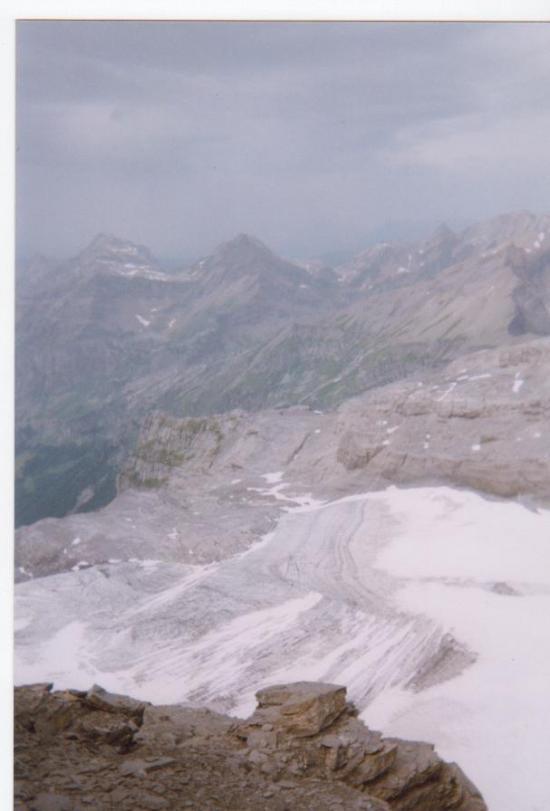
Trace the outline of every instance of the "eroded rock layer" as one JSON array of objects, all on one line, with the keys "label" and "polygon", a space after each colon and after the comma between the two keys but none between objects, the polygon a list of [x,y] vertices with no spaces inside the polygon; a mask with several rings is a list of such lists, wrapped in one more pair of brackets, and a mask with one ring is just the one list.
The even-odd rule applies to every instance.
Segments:
[{"label": "eroded rock layer", "polygon": [[443,763],[430,744],[384,737],[358,720],[355,708],[346,701],[346,688],[337,685],[303,682],[261,689],[257,694],[258,708],[248,720],[238,722],[224,715],[184,705],[158,706],[109,693],[96,685],[87,691],[71,690],[52,692],[49,683],[15,688],[15,811],[78,811],[115,808],[135,811],[193,809],[204,811],[286,811],[342,811],[347,808],[368,811],[441,811],[487,811],[482,797],[456,764]]}]

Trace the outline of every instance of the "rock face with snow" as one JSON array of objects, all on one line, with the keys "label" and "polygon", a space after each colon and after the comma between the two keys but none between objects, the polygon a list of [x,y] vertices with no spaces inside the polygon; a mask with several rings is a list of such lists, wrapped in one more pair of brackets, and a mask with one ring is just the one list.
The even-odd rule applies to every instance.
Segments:
[{"label": "rock face with snow", "polygon": [[334,273],[314,273],[280,258],[255,238],[242,234],[187,270],[165,273],[146,248],[101,234],[78,257],[54,269],[38,262],[32,283],[27,273],[17,290],[17,523],[27,524],[43,516],[96,508],[114,496],[116,470],[135,442],[138,423],[154,408],[180,418],[305,403],[313,408],[331,408],[366,390],[442,367],[451,359],[475,350],[510,345],[529,336],[550,334],[548,218],[522,213],[500,217],[457,234],[441,227],[429,240],[408,246],[382,245],[373,247]]},{"label": "rock face with snow", "polygon": [[401,484],[445,482],[504,497],[531,495],[546,502],[550,497],[550,438],[547,428],[550,411],[550,389],[546,380],[550,364],[550,341],[546,340],[523,343],[511,348],[486,351],[463,357],[448,366],[441,377],[406,381],[373,391],[342,406],[339,415],[337,459],[350,472],[361,478],[365,473],[372,483],[392,482]]},{"label": "rock face with snow", "polygon": [[[288,487],[307,502],[309,491],[324,499],[394,485],[448,484],[466,487],[501,497],[529,496],[546,503],[550,500],[550,339],[541,338],[496,350],[486,350],[456,360],[439,373],[414,377],[368,392],[325,414],[309,409],[288,409],[250,414],[241,411],[210,417],[179,419],[155,412],[144,421],[135,450],[118,478],[119,495],[110,505],[97,512],[44,520],[18,530],[16,542],[17,579],[48,574],[113,559],[149,558],[186,563],[208,563],[243,550],[269,530],[284,507],[295,502],[288,498]],[[265,474],[277,470],[285,482],[266,492]]]},{"label": "rock face with snow", "polygon": [[195,808],[230,811],[295,808],[317,810],[341,808],[369,811],[442,811],[453,808],[462,811],[486,811],[486,806],[479,792],[455,764],[444,763],[429,744],[386,738],[357,721],[355,708],[346,702],[346,688],[330,684],[298,683],[265,688],[258,693],[258,709],[247,721],[236,724],[228,717],[183,705],[157,706],[110,694],[97,686],[87,691],[51,692],[51,685],[40,684],[15,689],[16,762],[16,811],[45,811],[51,809],[107,808],[112,804],[131,810]]}]

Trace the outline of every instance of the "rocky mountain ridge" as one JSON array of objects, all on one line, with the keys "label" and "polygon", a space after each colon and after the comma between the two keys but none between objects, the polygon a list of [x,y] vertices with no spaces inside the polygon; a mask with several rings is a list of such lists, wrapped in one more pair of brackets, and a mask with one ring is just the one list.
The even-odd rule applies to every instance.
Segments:
[{"label": "rocky mountain ridge", "polygon": [[299,404],[327,410],[368,389],[445,366],[452,358],[479,349],[512,345],[532,335],[550,334],[550,253],[547,239],[548,218],[523,213],[505,216],[457,234],[441,228],[428,240],[413,246],[378,245],[332,273],[314,273],[280,258],[252,236],[240,235],[189,269],[170,274],[163,271],[147,249],[102,234],[75,259],[52,271],[38,273],[35,286],[25,283],[17,302],[17,523],[29,523],[47,514],[62,515],[76,509],[94,509],[114,497],[116,472],[135,442],[140,421],[154,409],[179,417],[198,417],[240,409],[253,410]]},{"label": "rocky mountain ridge", "polygon": [[70,690],[51,692],[52,685],[41,684],[15,688],[15,807],[16,811],[79,811],[84,808],[106,809],[116,803],[118,808],[139,811],[154,809],[200,809],[204,811],[258,811],[357,809],[365,811],[434,811],[485,811],[486,806],[479,792],[456,764],[443,763],[430,744],[384,738],[357,719],[354,706],[346,702],[345,686],[305,682],[267,687],[257,693],[258,706],[253,716],[242,722],[187,705],[157,706],[109,693],[96,685],[88,691]]}]

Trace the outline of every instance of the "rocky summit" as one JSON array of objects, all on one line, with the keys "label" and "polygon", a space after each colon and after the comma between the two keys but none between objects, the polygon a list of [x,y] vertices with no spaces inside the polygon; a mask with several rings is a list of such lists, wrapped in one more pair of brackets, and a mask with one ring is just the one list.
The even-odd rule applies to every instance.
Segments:
[{"label": "rocky summit", "polygon": [[244,722],[188,705],[157,706],[108,692],[97,686],[86,691],[68,690],[53,692],[49,683],[15,688],[15,811],[76,811],[118,809],[141,811],[193,809],[197,811],[345,811],[446,811],[486,811],[487,807],[478,791],[456,764],[443,762],[430,744],[384,737],[357,719],[357,711],[346,699],[346,687],[312,682],[303,682],[266,687],[257,693],[257,710]]}]

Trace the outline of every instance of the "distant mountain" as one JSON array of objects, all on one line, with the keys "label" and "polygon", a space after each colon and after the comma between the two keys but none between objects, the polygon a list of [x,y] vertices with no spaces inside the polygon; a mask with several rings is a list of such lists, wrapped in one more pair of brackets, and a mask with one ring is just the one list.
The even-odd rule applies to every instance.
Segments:
[{"label": "distant mountain", "polygon": [[141,418],[158,407],[176,416],[205,415],[241,407],[250,410],[301,403],[327,409],[362,391],[399,379],[421,368],[436,368],[464,352],[514,343],[522,334],[550,335],[550,218],[522,212],[503,216],[456,233],[443,225],[426,241],[404,245],[380,243],[334,269],[307,263],[305,267],[278,257],[258,239],[244,234],[218,247],[213,254],[180,271],[166,273],[148,249],[111,235],[98,235],[78,256],[54,267],[42,260],[32,273],[18,274],[16,326],[16,369],[17,523],[29,523],[41,517],[101,506],[114,496],[117,469],[134,444]]}]

